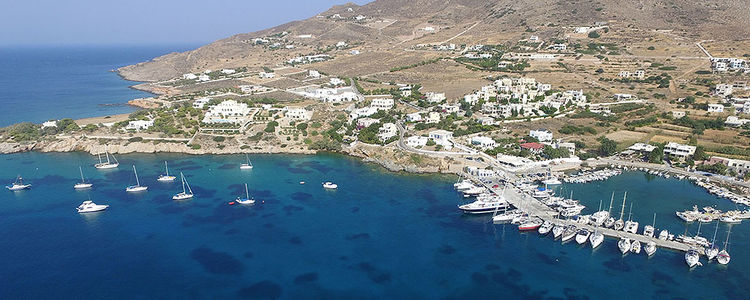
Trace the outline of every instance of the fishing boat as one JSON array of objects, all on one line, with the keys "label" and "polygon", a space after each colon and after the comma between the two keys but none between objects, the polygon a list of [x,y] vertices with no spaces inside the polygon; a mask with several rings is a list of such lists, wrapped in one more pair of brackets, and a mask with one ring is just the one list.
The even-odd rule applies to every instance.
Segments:
[{"label": "fishing boat", "polygon": [[536,230],[543,224],[543,220],[539,218],[533,218],[525,222],[521,223],[518,227],[519,231],[523,231]]},{"label": "fishing boat", "polygon": [[641,245],[640,241],[636,240],[633,240],[631,244],[631,248],[630,251],[636,254],[639,254],[641,250]]},{"label": "fishing boat", "polygon": [[79,165],[79,169],[81,177],[81,182],[77,183],[74,185],[74,189],[87,189],[92,187],[94,185],[89,182],[86,182],[82,172],[82,169]]},{"label": "fishing boat", "polygon": [[543,184],[548,185],[559,185],[563,183],[556,177],[549,177],[549,178],[542,181]]},{"label": "fishing boat", "polygon": [[618,247],[622,254],[625,254],[629,252],[631,247],[631,243],[629,239],[625,237],[621,237],[619,241],[618,242]]},{"label": "fishing boat", "polygon": [[553,228],[554,226],[554,224],[548,221],[545,221],[539,228],[538,230],[539,234],[544,235],[548,234]]},{"label": "fishing boat", "polygon": [[643,247],[644,252],[645,251],[648,256],[652,256],[655,252],[657,250],[656,243],[652,241],[648,241]]},{"label": "fishing boat", "polygon": [[326,182],[322,184],[323,188],[331,190],[336,189],[337,189],[337,184],[330,182]]},{"label": "fishing boat", "polygon": [[177,178],[175,176],[169,175],[167,161],[164,162],[165,166],[165,174],[160,175],[157,180],[157,181],[166,182],[173,181]]},{"label": "fishing boat", "polygon": [[688,266],[691,268],[695,267],[695,266],[700,264],[699,257],[699,252],[695,249],[692,248],[686,252],[685,256],[685,260]]},{"label": "fishing boat", "polygon": [[28,189],[31,187],[31,184],[24,184],[23,182],[23,178],[19,175],[16,179],[16,181],[10,185],[5,187],[11,191],[17,191],[21,190]]},{"label": "fishing boat", "polygon": [[568,241],[572,239],[576,236],[577,230],[576,226],[574,225],[567,225],[565,229],[562,234],[562,241],[563,243]]},{"label": "fishing boat", "polygon": [[588,240],[591,234],[586,228],[583,228],[579,230],[575,238],[577,243],[582,245],[583,244]]},{"label": "fishing boat", "polygon": [[555,225],[552,230],[553,236],[556,239],[561,237],[563,232],[564,232],[564,228],[563,225],[557,224],[559,225]]},{"label": "fishing boat", "polygon": [[133,165],[133,169],[135,176],[136,181],[136,185],[130,186],[129,185],[126,189],[127,192],[136,192],[145,191],[149,188],[146,186],[142,186],[140,185],[138,176],[137,171],[135,165]]},{"label": "fishing boat", "polygon": [[237,198],[235,201],[236,203],[241,204],[254,204],[255,202],[255,200],[250,198],[249,196],[248,187],[246,183],[245,182],[246,197],[244,198],[237,197]]},{"label": "fishing boat", "polygon": [[[177,194],[172,197],[173,200],[184,200],[189,199],[194,197],[193,193],[189,185],[182,172],[179,174],[181,175],[182,187],[183,191],[182,192]],[[186,189],[187,186],[187,191]]]},{"label": "fishing boat", "polygon": [[95,164],[95,168],[100,169],[108,169],[117,168],[119,165],[119,163],[114,155],[111,155],[114,161],[113,163],[110,159],[110,155],[106,149],[105,147],[105,151],[106,161],[102,161],[101,152],[99,155],[98,153],[99,163]]},{"label": "fishing boat", "polygon": [[727,250],[728,243],[730,232],[729,230],[727,233],[727,237],[724,244],[724,248],[717,254],[717,260],[720,264],[725,265],[729,263],[731,258]]},{"label": "fishing boat", "polygon": [[604,238],[604,236],[600,231],[596,230],[589,238],[589,241],[592,247],[592,248],[596,248],[603,242]]},{"label": "fishing boat", "polygon": [[252,169],[253,167],[253,166],[249,159],[249,157],[246,153],[246,163],[242,163],[240,166],[240,169],[243,170]]},{"label": "fishing boat", "polygon": [[733,216],[725,215],[726,216],[721,216],[719,220],[722,222],[729,224],[740,224],[742,220]]},{"label": "fishing boat", "polygon": [[77,207],[76,209],[78,213],[88,213],[101,211],[105,210],[110,206],[108,205],[102,205],[96,204],[90,200],[87,200]]}]

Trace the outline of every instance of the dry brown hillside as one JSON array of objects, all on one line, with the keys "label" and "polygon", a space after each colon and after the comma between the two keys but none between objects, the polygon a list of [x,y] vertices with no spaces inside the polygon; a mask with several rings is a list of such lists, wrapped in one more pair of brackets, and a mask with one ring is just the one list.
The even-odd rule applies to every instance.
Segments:
[{"label": "dry brown hillside", "polygon": [[[451,42],[456,44],[502,40],[503,36],[533,30],[540,33],[559,32],[575,26],[590,26],[596,22],[606,21],[619,27],[643,30],[669,30],[673,33],[690,39],[739,40],[750,38],[750,0],[673,0],[669,1],[645,0],[636,1],[606,0],[593,1],[575,0],[512,0],[490,1],[468,0],[378,0],[362,6],[351,4],[337,6],[306,20],[292,22],[257,32],[240,34],[220,40],[194,50],[181,53],[173,53],[145,62],[119,69],[120,74],[127,79],[139,81],[157,81],[175,77],[185,73],[217,68],[246,66],[251,68],[274,67],[292,57],[314,54],[340,41],[344,41],[381,60],[368,62],[372,64],[387,63],[390,55],[384,55],[395,49],[401,49],[418,44]],[[289,32],[283,39],[287,45],[293,45],[294,49],[270,49],[253,44],[252,39],[282,33]],[[345,51],[333,52],[337,57],[345,57]],[[358,15],[366,16],[365,20],[353,20]],[[312,35],[312,38],[300,38],[301,35]],[[436,29],[428,32],[423,29],[428,27]]]}]

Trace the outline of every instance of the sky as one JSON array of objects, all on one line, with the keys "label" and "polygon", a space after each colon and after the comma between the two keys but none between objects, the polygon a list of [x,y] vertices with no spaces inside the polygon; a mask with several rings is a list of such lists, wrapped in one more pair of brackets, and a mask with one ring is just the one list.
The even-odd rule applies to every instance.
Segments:
[{"label": "sky", "polygon": [[236,34],[260,30],[295,20],[306,19],[326,10],[332,6],[349,2],[364,4],[371,0],[205,0],[201,1],[191,0],[0,0],[0,46],[57,45],[176,44],[203,44]]}]

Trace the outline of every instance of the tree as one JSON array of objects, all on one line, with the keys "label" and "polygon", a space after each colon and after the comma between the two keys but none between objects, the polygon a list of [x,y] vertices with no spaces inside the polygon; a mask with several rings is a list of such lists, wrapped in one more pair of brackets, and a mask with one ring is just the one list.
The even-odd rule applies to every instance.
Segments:
[{"label": "tree", "polygon": [[599,154],[602,156],[610,156],[616,153],[617,143],[614,141],[605,137],[603,137],[598,140],[600,141]]},{"label": "tree", "polygon": [[661,164],[663,160],[663,153],[661,150],[660,152],[658,148],[656,149],[655,149],[649,153],[648,160],[650,163]]},{"label": "tree", "polygon": [[305,123],[299,123],[301,124],[297,124],[296,128],[301,131],[305,131],[307,129],[308,125]]},{"label": "tree", "polygon": [[693,156],[693,159],[696,161],[703,161],[707,159],[708,157],[703,146],[697,146]]},{"label": "tree", "polygon": [[588,34],[589,39],[590,38],[599,38],[600,36],[597,31],[593,31]]}]

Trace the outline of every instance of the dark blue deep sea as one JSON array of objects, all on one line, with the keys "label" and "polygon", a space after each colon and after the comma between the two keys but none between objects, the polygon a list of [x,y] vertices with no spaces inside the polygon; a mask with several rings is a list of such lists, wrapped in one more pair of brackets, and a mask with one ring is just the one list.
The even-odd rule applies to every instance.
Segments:
[{"label": "dark blue deep sea", "polygon": [[[148,154],[118,156],[122,164],[117,170],[99,171],[92,167],[96,157],[81,153],[48,154],[26,153],[0,156],[0,180],[10,183],[18,173],[35,186],[29,191],[0,193],[0,299],[194,299],[239,298],[258,299],[338,299],[342,298],[407,299],[746,299],[750,289],[749,223],[732,227],[731,263],[725,267],[702,260],[704,266],[688,270],[681,253],[661,249],[650,259],[643,255],[620,255],[615,240],[609,239],[597,250],[552,240],[534,233],[519,233],[514,225],[488,225],[489,216],[465,216],[455,207],[464,200],[452,190],[452,176],[394,174],[356,159],[335,155],[252,155],[254,170],[239,171],[243,155],[203,156]],[[696,232],[695,224],[687,227],[673,215],[675,210],[689,209],[693,204],[732,208],[730,201],[714,197],[687,181],[649,177],[640,172],[629,172],[606,181],[558,187],[561,193],[571,192],[591,208],[584,212],[593,212],[602,198],[607,206],[613,190],[618,205],[625,190],[634,205],[634,218],[648,224],[657,212],[656,226],[678,232]],[[167,159],[173,172],[184,171],[197,197],[177,203],[170,196],[180,190],[180,184],[155,182]],[[111,205],[109,211],[80,216],[74,208],[89,197],[97,203]],[[243,183],[248,183],[251,195],[263,202],[252,206],[231,206],[226,203],[244,193]],[[124,187],[135,182],[130,167],[136,163],[142,183],[150,188],[143,194],[127,194]],[[80,165],[95,185],[91,191],[73,191]],[[325,191],[319,183],[330,179],[340,185],[337,191]],[[714,228],[711,224],[701,229],[710,237]],[[719,235],[722,240],[728,227],[721,225]]]},{"label": "dark blue deep sea", "polygon": [[43,46],[5,47],[0,50],[0,127],[26,121],[40,123],[50,119],[95,117],[131,112],[135,109],[125,104],[131,99],[150,96],[151,94],[127,88],[138,83],[122,80],[116,73],[108,71],[124,66],[148,60],[171,52],[188,50],[195,47],[186,45],[172,46],[75,46],[59,47]]}]

